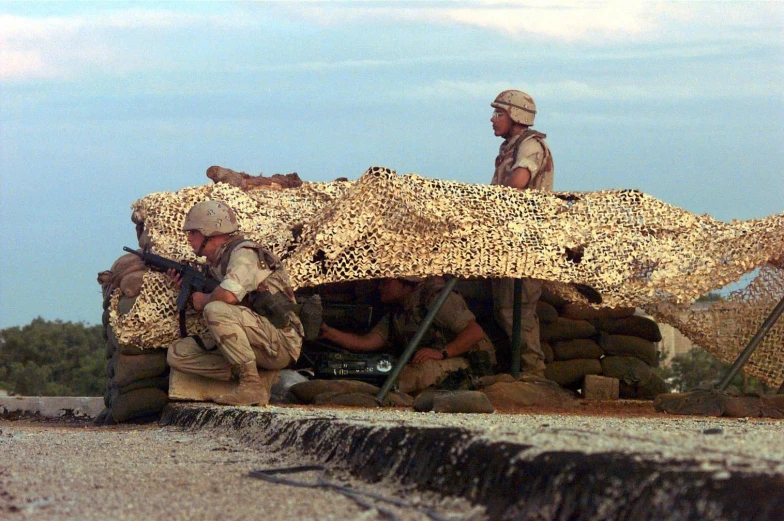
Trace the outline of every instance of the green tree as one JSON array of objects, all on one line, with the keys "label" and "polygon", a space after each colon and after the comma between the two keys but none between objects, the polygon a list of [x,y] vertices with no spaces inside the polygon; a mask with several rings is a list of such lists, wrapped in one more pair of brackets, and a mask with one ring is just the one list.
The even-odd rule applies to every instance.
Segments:
[{"label": "green tree", "polygon": [[[694,390],[698,388],[714,388],[727,372],[731,366],[722,362],[703,349],[699,348],[694,348],[685,353],[674,357],[670,369],[662,368],[663,373],[659,374],[673,385],[674,390],[682,392]],[[731,380],[730,385],[745,393],[754,392],[766,393],[771,391],[758,379],[740,373]]]},{"label": "green tree", "polygon": [[102,396],[105,388],[105,363],[104,356],[105,344],[101,326],[88,326],[82,323],[47,321],[39,317],[26,326],[0,329],[0,387],[14,394],[32,396]]}]

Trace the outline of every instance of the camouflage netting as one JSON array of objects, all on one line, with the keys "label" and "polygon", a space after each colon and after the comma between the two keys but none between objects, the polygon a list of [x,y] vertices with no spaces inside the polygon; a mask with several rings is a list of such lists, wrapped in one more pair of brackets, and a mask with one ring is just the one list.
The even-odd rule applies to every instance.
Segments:
[{"label": "camouflage netting", "polygon": [[[160,255],[181,260],[196,260],[180,230],[187,210],[197,202],[209,199],[223,200],[235,209],[244,234],[267,246],[284,260],[296,288],[349,280],[412,275],[453,275],[463,277],[533,277],[547,280],[550,290],[575,303],[587,302],[569,283],[587,284],[601,293],[605,307],[637,306],[658,320],[675,326],[695,342],[728,363],[734,360],[784,293],[784,269],[780,269],[784,247],[784,213],[759,220],[724,222],[686,212],[635,190],[613,190],[583,193],[548,193],[436,180],[374,167],[355,182],[308,183],[286,190],[257,187],[241,188],[221,183],[152,194],[133,203],[133,221],[144,230],[139,242]],[[179,335],[174,308],[176,290],[162,274],[147,271],[135,305],[127,314],[118,313],[119,290],[112,297],[110,320],[120,342],[147,348],[166,346]],[[771,330],[747,366],[747,372],[777,387],[784,379],[784,319]],[[736,281],[749,272],[757,275],[752,283],[706,311],[691,311],[691,300]],[[190,332],[207,331],[196,313],[187,318]]]}]

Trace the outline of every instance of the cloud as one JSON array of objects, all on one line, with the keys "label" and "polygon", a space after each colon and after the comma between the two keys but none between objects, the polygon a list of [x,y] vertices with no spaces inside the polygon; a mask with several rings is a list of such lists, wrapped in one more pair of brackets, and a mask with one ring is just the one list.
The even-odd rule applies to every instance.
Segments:
[{"label": "cloud", "polygon": [[[533,94],[536,100],[558,100],[559,103],[583,101],[620,102],[648,102],[681,100],[738,98],[737,83],[727,86],[722,78],[716,78],[715,83],[706,83],[702,75],[699,80],[692,83],[669,81],[667,77],[652,81],[648,79],[637,82],[631,81],[624,82],[615,80],[611,83],[606,83],[599,79],[592,81],[568,79],[552,82],[527,82],[522,79],[517,82],[482,82],[441,80],[420,85],[408,85],[405,89],[391,95],[406,99],[414,99],[422,102],[452,100],[456,101],[469,99],[484,102],[506,89],[520,89]],[[770,97],[770,85],[749,80],[748,84],[742,89],[743,96]]]},{"label": "cloud", "polygon": [[[242,34],[279,34],[288,36],[316,26],[336,27],[350,35],[357,25],[370,30],[377,24],[382,39],[400,23],[419,29],[424,43],[431,27],[452,27],[458,31],[471,28],[508,38],[509,49],[525,49],[526,41],[580,44],[581,52],[590,52],[595,58],[604,53],[611,58],[658,52],[672,56],[705,55],[743,50],[744,44],[780,48],[781,27],[784,23],[784,4],[777,2],[693,2],[540,0],[535,2],[506,1],[440,2],[374,2],[194,3],[181,10],[146,7],[130,9],[113,7],[54,17],[37,17],[0,14],[0,82],[42,79],[65,80],[85,75],[86,70],[110,76],[120,76],[147,69],[175,69],[184,47],[196,37],[226,43],[233,30]],[[266,64],[270,71],[313,71],[344,70],[406,64],[406,59],[375,56],[371,59],[342,56],[332,60],[314,54],[313,60],[295,58],[286,62]],[[557,51],[559,46],[538,46],[538,56]],[[455,46],[455,56],[443,58],[452,62],[469,57]],[[148,42],[164,38],[166,47],[151,49]],[[413,57],[407,59],[442,63],[441,57]],[[640,43],[654,42],[660,47],[654,51]],[[221,62],[221,67],[233,67],[230,63]]]},{"label": "cloud", "polygon": [[487,1],[431,3],[341,2],[293,4],[289,8],[293,13],[313,23],[329,26],[355,24],[407,22],[472,27],[498,32],[514,39],[541,38],[570,43],[601,44],[619,42],[684,40],[729,28],[740,30],[751,27],[766,27],[774,31],[773,38],[780,38],[780,28],[784,19],[784,10],[779,2],[750,2],[734,1],[712,2],[685,2],[629,0],[580,1],[568,0],[538,0],[534,1]]},{"label": "cloud", "polygon": [[[85,67],[95,67],[120,73],[135,69],[149,59],[149,55],[133,54],[123,42],[132,31],[149,31],[166,32],[181,28],[207,23],[210,19],[206,16],[163,10],[126,9],[95,14],[37,18],[0,14],[0,81],[36,79],[68,79],[83,71]],[[242,23],[234,19],[229,19],[233,22]]]}]

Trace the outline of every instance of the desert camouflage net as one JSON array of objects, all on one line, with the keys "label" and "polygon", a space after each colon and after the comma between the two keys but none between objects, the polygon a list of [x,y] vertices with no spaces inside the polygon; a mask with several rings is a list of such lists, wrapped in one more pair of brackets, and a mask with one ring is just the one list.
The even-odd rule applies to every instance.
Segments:
[{"label": "desert camouflage net", "polygon": [[[296,287],[351,280],[412,275],[426,276],[448,274],[463,277],[532,277],[546,280],[552,290],[572,301],[586,302],[569,284],[586,283],[601,293],[604,306],[638,306],[655,317],[680,329],[687,337],[725,361],[733,362],[784,293],[784,271],[767,263],[780,262],[784,246],[784,213],[756,220],[725,223],[704,215],[700,217],[634,190],[615,190],[581,193],[521,191],[498,186],[468,184],[424,178],[413,174],[400,176],[387,168],[373,167],[355,182],[305,183],[297,189],[277,190],[252,188],[247,191],[222,183],[152,194],[133,203],[134,221],[143,221],[154,253],[181,260],[196,260],[181,230],[186,211],[197,202],[209,199],[223,200],[235,209],[243,234],[265,245],[282,258]],[[176,291],[162,274],[146,273],[142,290],[131,313],[120,316],[112,304],[112,322],[120,341],[147,348],[165,346],[177,337],[177,322],[174,311]],[[784,320],[773,327],[747,366],[747,372],[777,386],[784,380]],[[706,311],[691,311],[691,300],[736,281],[746,273],[757,273],[752,283]],[[189,332],[206,331],[197,314],[188,316]]]}]

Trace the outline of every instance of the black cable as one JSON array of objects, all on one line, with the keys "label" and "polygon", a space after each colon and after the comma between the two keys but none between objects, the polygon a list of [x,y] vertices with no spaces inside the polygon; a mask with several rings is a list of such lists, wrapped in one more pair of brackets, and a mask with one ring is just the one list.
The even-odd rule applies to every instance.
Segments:
[{"label": "black cable", "polygon": [[[414,509],[426,515],[436,521],[449,521],[433,510],[418,508],[405,501],[386,497],[372,493],[355,490],[345,486],[330,482],[324,478],[327,471],[326,467],[321,465],[307,465],[301,466],[256,470],[248,473],[250,477],[264,480],[272,483],[307,488],[327,488],[332,489],[348,497],[364,508],[377,510],[394,521],[399,521],[398,517],[390,510],[378,507],[369,502],[362,500],[361,495],[378,501],[385,502],[400,507]],[[302,473],[320,470],[316,482],[312,483],[279,477],[280,474]]]}]

